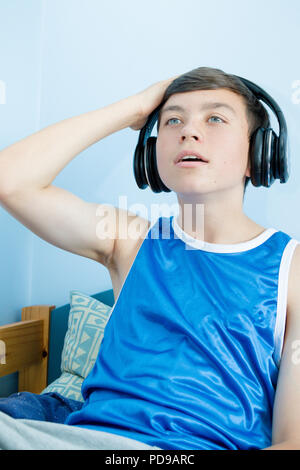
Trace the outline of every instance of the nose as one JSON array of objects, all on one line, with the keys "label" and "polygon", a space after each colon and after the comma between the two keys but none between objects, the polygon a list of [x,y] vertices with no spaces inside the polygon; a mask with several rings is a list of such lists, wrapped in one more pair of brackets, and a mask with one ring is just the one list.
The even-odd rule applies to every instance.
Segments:
[{"label": "nose", "polygon": [[199,122],[197,125],[195,123],[189,122],[191,123],[188,123],[183,127],[182,128],[180,137],[181,141],[190,140],[199,141],[203,140],[203,134],[200,128]]}]

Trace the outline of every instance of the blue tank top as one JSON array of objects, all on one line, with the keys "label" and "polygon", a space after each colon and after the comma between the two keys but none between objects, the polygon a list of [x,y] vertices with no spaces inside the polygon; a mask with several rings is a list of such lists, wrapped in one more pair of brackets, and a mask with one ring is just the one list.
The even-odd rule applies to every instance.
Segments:
[{"label": "blue tank top", "polygon": [[125,280],[118,298],[113,307],[95,365],[83,383],[82,392],[85,402],[81,410],[72,413],[65,423],[125,436],[164,449],[259,449],[271,445],[272,412],[284,335],[289,267],[295,247],[299,242],[283,232],[270,228],[252,240],[236,244],[214,244],[194,239],[180,228],[175,216],[158,218],[150,227]]}]

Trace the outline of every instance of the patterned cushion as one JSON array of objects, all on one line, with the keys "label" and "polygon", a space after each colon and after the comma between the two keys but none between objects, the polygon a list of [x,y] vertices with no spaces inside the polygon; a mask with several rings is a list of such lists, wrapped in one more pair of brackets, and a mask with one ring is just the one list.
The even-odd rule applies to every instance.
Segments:
[{"label": "patterned cushion", "polygon": [[42,392],[42,394],[46,393],[55,392],[67,398],[83,402],[84,400],[81,393],[81,389],[82,383],[84,379],[81,377],[71,373],[63,372],[60,377],[46,387]]},{"label": "patterned cushion", "polygon": [[59,378],[50,384],[42,393],[52,392],[56,392],[62,395],[76,400],[83,401],[81,393],[81,386],[84,379],[88,374],[92,368],[96,360],[104,333],[105,327],[110,315],[112,308],[98,300],[93,298],[88,295],[76,290],[70,291],[70,312],[68,322],[68,329],[65,338],[62,354],[61,366],[62,374]]}]

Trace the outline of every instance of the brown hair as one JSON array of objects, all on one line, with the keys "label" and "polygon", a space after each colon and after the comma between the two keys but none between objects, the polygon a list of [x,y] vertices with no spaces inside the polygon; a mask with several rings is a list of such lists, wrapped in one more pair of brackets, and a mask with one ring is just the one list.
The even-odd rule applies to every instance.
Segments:
[{"label": "brown hair", "polygon": [[[249,142],[254,132],[260,127],[270,127],[270,122],[269,115],[266,109],[251,91],[239,78],[234,75],[226,73],[219,69],[207,67],[199,67],[179,76],[169,85],[164,94],[161,104],[162,107],[172,94],[200,90],[209,90],[221,88],[227,89],[242,96],[246,107],[246,115],[248,123],[248,134]],[[244,189],[244,195],[248,184],[251,178],[246,177]],[[161,112],[159,112],[157,124],[157,132],[159,131]]]}]

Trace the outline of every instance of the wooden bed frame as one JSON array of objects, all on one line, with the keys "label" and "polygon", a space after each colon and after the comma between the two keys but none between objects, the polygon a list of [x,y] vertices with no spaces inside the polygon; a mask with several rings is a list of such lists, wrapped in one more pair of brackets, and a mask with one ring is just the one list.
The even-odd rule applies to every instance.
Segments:
[{"label": "wooden bed frame", "polygon": [[0,377],[19,371],[18,391],[27,391],[35,393],[40,393],[47,385],[48,358],[49,348],[49,329],[51,312],[56,306],[41,305],[25,307],[22,310],[21,321],[0,327]]},{"label": "wooden bed frame", "polygon": [[[0,377],[19,371],[18,388],[18,392],[25,391],[39,394],[51,383],[60,376],[61,372],[60,368],[61,354],[63,347],[65,334],[68,327],[68,319],[70,308],[70,304],[66,304],[58,307],[54,305],[40,305],[30,306],[22,308],[21,321],[3,326],[0,326]],[[114,296],[113,289],[102,291],[90,296],[112,307],[115,301]]]}]

